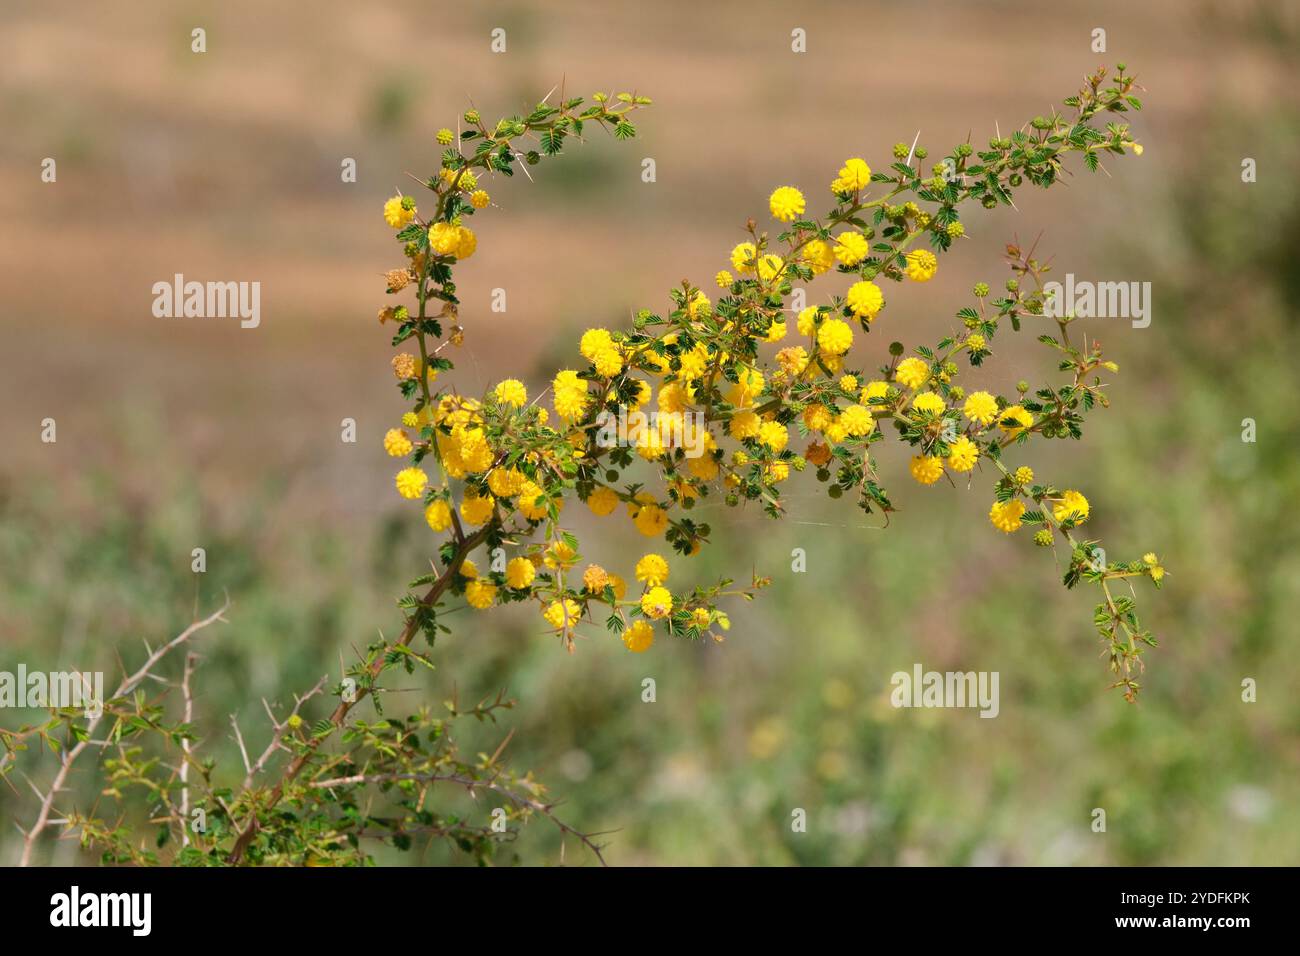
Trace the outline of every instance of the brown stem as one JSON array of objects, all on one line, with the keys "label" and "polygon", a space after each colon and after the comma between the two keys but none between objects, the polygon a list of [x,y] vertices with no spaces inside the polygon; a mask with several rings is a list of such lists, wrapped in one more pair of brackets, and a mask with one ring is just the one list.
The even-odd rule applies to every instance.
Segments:
[{"label": "brown stem", "polygon": [[[451,561],[442,575],[430,588],[421,600],[422,605],[430,605],[436,602],[454,579],[467,555],[486,538],[492,526],[489,524],[459,542]],[[259,809],[264,811],[273,808],[283,798],[286,787],[298,776],[316,752],[324,737],[313,735],[300,754],[291,761]],[[259,826],[258,813],[255,809],[226,859],[229,864],[234,865],[240,863]],[[341,700],[328,720],[336,728],[341,727],[351,709],[367,695],[369,689],[361,688],[354,701]],[[396,641],[397,646],[409,645],[416,633],[416,618],[412,616]],[[368,668],[371,679],[376,679],[386,666],[385,656],[380,654]]]}]

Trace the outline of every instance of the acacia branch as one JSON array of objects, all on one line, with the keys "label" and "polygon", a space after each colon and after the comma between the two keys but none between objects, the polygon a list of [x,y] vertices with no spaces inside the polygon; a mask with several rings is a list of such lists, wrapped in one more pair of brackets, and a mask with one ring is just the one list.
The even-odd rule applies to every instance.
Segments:
[{"label": "acacia branch", "polygon": [[[325,738],[314,734],[304,745],[303,750],[289,763],[281,777],[251,816],[239,835],[226,860],[233,866],[241,861],[259,826],[258,811],[266,811],[276,806],[283,797],[286,787],[299,775]],[[433,583],[420,602],[424,607],[436,603],[455,578],[467,555],[487,538],[493,525],[489,524],[459,541],[451,559],[441,577]],[[328,719],[335,728],[341,728],[349,713],[370,691],[368,687],[360,687],[354,701],[341,700]],[[418,625],[418,615],[413,615],[395,642],[396,646],[408,646],[415,636]],[[387,665],[384,654],[378,654],[368,670],[372,681],[377,678]]]},{"label": "acacia branch", "polygon": [[601,866],[609,866],[602,853],[604,847],[594,841],[593,837],[599,834],[587,834],[565,823],[553,814],[555,804],[548,804],[503,785],[495,779],[482,780],[456,773],[388,773],[371,775],[361,774],[310,782],[309,786],[319,789],[329,789],[335,787],[412,781],[428,783],[449,782],[462,786],[473,795],[474,790],[482,788],[500,794],[520,808],[526,808],[541,814],[551,821],[561,832],[579,839],[596,857]]},{"label": "acacia branch", "polygon": [[[29,866],[37,839],[52,822],[51,813],[54,801],[63,788],[74,762],[91,742],[94,732],[105,715],[107,702],[101,702],[101,711],[99,715],[90,719],[86,729],[86,738],[63,752],[60,767],[42,801],[36,821],[25,835],[23,849],[19,865],[23,867]],[[223,615],[230,605],[228,596],[221,608],[202,620],[195,621],[170,641],[151,653],[142,666],[134,673],[123,680],[109,700],[120,698],[131,693],[170,652],[184,643],[200,631],[219,620],[224,621]]]}]

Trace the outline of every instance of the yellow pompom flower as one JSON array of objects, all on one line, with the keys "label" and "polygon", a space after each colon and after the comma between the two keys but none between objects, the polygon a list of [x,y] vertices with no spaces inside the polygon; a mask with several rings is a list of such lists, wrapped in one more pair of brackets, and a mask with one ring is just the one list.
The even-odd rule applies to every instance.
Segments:
[{"label": "yellow pompom flower", "polygon": [[[737,407],[747,407],[752,405],[754,399],[762,392],[765,382],[764,375],[760,370],[753,367],[737,369],[737,382],[727,390],[727,400]],[[711,431],[707,435],[711,436]],[[706,438],[706,442],[711,439]]]},{"label": "yellow pompom flower", "polygon": [[416,207],[412,198],[398,195],[391,198],[386,201],[383,208],[383,214],[386,224],[395,229],[399,229],[408,224],[415,217]]},{"label": "yellow pompom flower", "polygon": [[744,242],[735,246],[730,255],[731,264],[740,274],[753,274],[755,270],[755,260],[757,256],[757,248],[754,243]]},{"label": "yellow pompom flower", "polygon": [[759,426],[758,440],[771,451],[779,453],[788,445],[789,433],[787,427],[779,422],[771,421],[766,421]]},{"label": "yellow pompom flower", "polygon": [[658,408],[661,412],[670,414],[683,411],[688,406],[690,394],[680,381],[675,381],[662,386],[656,401]]},{"label": "yellow pompom flower", "polygon": [[595,515],[602,517],[610,515],[617,507],[619,500],[617,493],[609,487],[602,486],[595,489],[587,499],[586,504]]},{"label": "yellow pompom flower", "polygon": [[456,231],[457,227],[448,222],[438,222],[429,227],[428,234],[428,240],[431,249],[439,255],[452,255],[459,242],[459,238]]},{"label": "yellow pompom flower", "polygon": [[481,610],[488,608],[494,603],[498,588],[487,579],[475,579],[466,586],[465,593],[467,603],[474,608]]},{"label": "yellow pompom flower", "polygon": [[758,277],[765,282],[773,280],[781,270],[784,264],[782,258],[773,254],[768,254],[763,256],[758,260],[757,267],[757,271]]},{"label": "yellow pompom flower", "polygon": [[1024,504],[1018,500],[1010,500],[1005,502],[995,502],[992,506],[989,513],[990,521],[998,530],[1009,534],[1021,528],[1021,517],[1026,511]]},{"label": "yellow pompom flower", "polygon": [[490,202],[490,195],[485,191],[480,189],[473,192],[470,198],[471,205],[476,209],[481,209],[486,207]]},{"label": "yellow pompom flower", "polygon": [[673,607],[673,599],[671,594],[665,587],[657,586],[649,589],[641,598],[640,607],[645,615],[653,619],[660,619],[669,615]]},{"label": "yellow pompom flower", "polygon": [[490,468],[494,459],[494,454],[484,432],[478,429],[471,429],[459,424],[453,430],[452,440],[457,444],[456,455],[462,468],[468,473],[480,473]]},{"label": "yellow pompom flower", "polygon": [[929,381],[931,374],[929,365],[920,359],[909,357],[900,362],[896,371],[895,378],[903,385],[914,390],[919,388]]},{"label": "yellow pompom flower", "polygon": [[516,408],[522,407],[527,401],[527,391],[523,383],[515,379],[507,379],[499,383],[494,390],[494,395],[498,403]]},{"label": "yellow pompom flower", "polygon": [[728,425],[728,431],[731,436],[740,439],[757,437],[761,423],[759,418],[752,410],[743,409],[734,413]]},{"label": "yellow pompom flower", "polygon": [[493,494],[499,498],[511,497],[519,493],[526,479],[525,475],[517,469],[499,467],[492,470],[488,477],[489,487]]},{"label": "yellow pompom flower", "polygon": [[958,472],[968,472],[973,468],[979,456],[978,446],[967,437],[961,436],[949,446],[948,466]]},{"label": "yellow pompom flower", "polygon": [[598,375],[607,378],[611,378],[617,375],[623,368],[623,356],[616,346],[601,350],[593,360]]},{"label": "yellow pompom flower", "polygon": [[841,355],[845,353],[851,348],[853,341],[853,333],[851,327],[841,319],[831,318],[824,322],[817,330],[817,340],[820,347],[826,352],[832,355]]},{"label": "yellow pompom flower", "polygon": [[882,399],[886,397],[890,385],[884,381],[877,380],[868,383],[863,389],[860,396],[860,401],[865,405],[870,405],[873,399]]},{"label": "yellow pompom flower", "polygon": [[687,459],[687,467],[693,477],[705,481],[711,481],[717,477],[719,470],[719,466],[716,459],[708,455],[704,455],[699,457]]},{"label": "yellow pompom flower", "polygon": [[925,456],[914,456],[910,462],[909,469],[912,476],[916,481],[924,485],[931,485],[936,482],[942,477],[944,468],[942,459],[936,456],[927,455]]},{"label": "yellow pompom flower", "polygon": [[405,431],[398,429],[390,429],[385,434],[383,441],[383,446],[387,454],[393,457],[404,457],[412,451],[412,444]]},{"label": "yellow pompom flower", "polygon": [[809,336],[813,334],[818,313],[818,308],[815,306],[809,306],[800,311],[796,319],[796,326],[798,331],[801,336]]},{"label": "yellow pompom flower", "polygon": [[513,559],[507,563],[505,575],[507,582],[512,589],[520,590],[528,587],[534,579],[536,574],[536,567],[529,559],[520,557]]},{"label": "yellow pompom flower", "polygon": [[858,388],[859,383],[857,377],[851,374],[845,374],[839,379],[838,384],[841,390],[847,393],[854,393]]},{"label": "yellow pompom flower", "polygon": [[524,482],[519,492],[518,509],[525,518],[532,521],[540,521],[548,516],[547,499],[542,488],[533,481],[529,480]]},{"label": "yellow pompom flower", "polygon": [[680,376],[682,380],[692,380],[700,377],[708,366],[710,357],[707,347],[702,343],[694,346],[691,350],[680,355]]},{"label": "yellow pompom flower", "polygon": [[614,347],[613,337],[609,331],[603,328],[594,328],[586,330],[580,339],[579,348],[580,353],[587,359],[594,362],[598,354],[603,351]]},{"label": "yellow pompom flower", "polygon": [[439,499],[430,503],[425,510],[425,519],[432,530],[440,533],[446,531],[451,525],[451,510],[447,500]]},{"label": "yellow pompom flower", "polygon": [[478,578],[478,571],[474,562],[467,558],[462,561],[459,572],[460,577],[472,580]]},{"label": "yellow pompom flower", "polygon": [[581,612],[581,607],[577,602],[566,597],[563,601],[557,600],[550,602],[543,611],[543,617],[552,628],[558,631],[571,628],[578,622]]},{"label": "yellow pompom flower", "polygon": [[785,321],[773,321],[769,328],[765,337],[765,341],[769,343],[777,342],[783,339],[787,333],[787,325]]},{"label": "yellow pompom flower", "polygon": [[805,200],[803,194],[795,187],[783,186],[776,189],[769,198],[769,206],[772,216],[781,222],[790,222],[805,212]]},{"label": "yellow pompom flower", "polygon": [[869,409],[859,404],[853,404],[846,407],[841,414],[839,421],[847,435],[858,437],[870,434],[875,426],[875,421]]},{"label": "yellow pompom flower", "polygon": [[803,418],[806,427],[811,431],[817,432],[824,431],[834,419],[834,415],[831,409],[821,403],[815,403],[807,406],[804,411]]},{"label": "yellow pompom flower", "polygon": [[584,587],[587,591],[597,595],[602,594],[609,581],[609,576],[607,571],[598,565],[592,564],[587,567],[583,574]]},{"label": "yellow pompom flower", "polygon": [[838,192],[851,192],[866,188],[871,182],[871,170],[868,164],[859,157],[854,157],[847,160],[840,170],[838,177],[835,181],[833,191]]},{"label": "yellow pompom flower", "polygon": [[470,525],[478,526],[486,523],[492,516],[496,500],[490,495],[481,497],[467,494],[459,509],[462,519]]},{"label": "yellow pompom flower", "polygon": [[436,254],[443,256],[451,256],[461,260],[469,258],[476,249],[476,238],[473,232],[466,227],[444,222],[439,222],[430,227],[428,235],[430,247]]},{"label": "yellow pompom flower", "polygon": [[392,358],[391,365],[395,377],[400,381],[408,380],[416,377],[418,370],[418,362],[414,355],[407,353],[400,353]]},{"label": "yellow pompom flower", "polygon": [[462,261],[467,259],[473,255],[477,247],[476,235],[468,227],[458,226],[456,230],[456,242],[453,253],[456,258]]},{"label": "yellow pompom flower", "polygon": [[1086,497],[1076,490],[1066,490],[1061,497],[1053,506],[1053,516],[1058,523],[1070,518],[1077,524],[1086,521],[1090,512],[1090,506]]},{"label": "yellow pompom flower", "polygon": [[561,538],[553,542],[545,552],[543,559],[545,566],[553,570],[571,565],[577,556],[574,548]]},{"label": "yellow pompom flower", "polygon": [[797,346],[779,350],[775,357],[782,373],[791,376],[800,375],[806,368],[810,360],[810,356],[802,346]]},{"label": "yellow pompom flower", "polygon": [[398,493],[403,497],[409,499],[417,499],[422,496],[429,480],[424,471],[415,467],[409,467],[397,473],[395,482]]},{"label": "yellow pompom flower", "polygon": [[636,653],[643,653],[651,647],[654,639],[653,628],[649,623],[643,620],[636,620],[625,630],[622,636],[623,642],[629,651]]},{"label": "yellow pompom flower", "polygon": [[641,534],[648,537],[657,537],[663,533],[668,523],[667,513],[656,504],[646,504],[638,509],[633,517],[634,525]]},{"label": "yellow pompom flower", "polygon": [[729,288],[734,281],[732,276],[727,270],[720,270],[715,276],[715,283],[721,288]]},{"label": "yellow pompom flower", "polygon": [[859,263],[870,254],[870,243],[860,232],[846,231],[836,236],[833,251],[834,256],[845,266],[851,267]]},{"label": "yellow pompom flower", "polygon": [[622,601],[626,598],[627,586],[626,581],[619,575],[612,573],[609,576],[609,585],[613,590],[616,600]]},{"label": "yellow pompom flower", "polygon": [[941,396],[933,392],[924,392],[915,397],[912,403],[913,410],[932,415],[938,415],[943,413],[946,408],[946,404]]},{"label": "yellow pompom flower", "polygon": [[1032,468],[1025,466],[1021,466],[1015,471],[1013,476],[1016,482],[1022,485],[1026,485],[1033,481],[1034,475]]},{"label": "yellow pompom flower", "polygon": [[804,247],[801,254],[804,261],[812,271],[814,275],[820,275],[829,271],[835,265],[835,255],[831,245],[821,239],[815,239],[809,241]]},{"label": "yellow pompom flower", "polygon": [[642,557],[635,566],[635,575],[637,580],[652,587],[663,584],[669,576],[669,566],[666,560],[658,554],[650,553]]},{"label": "yellow pompom flower", "polygon": [[998,427],[1010,437],[1018,436],[1033,424],[1032,414],[1018,404],[1004,409],[998,417]]},{"label": "yellow pompom flower", "polygon": [[935,274],[937,270],[937,258],[934,253],[928,250],[920,249],[906,253],[906,275],[914,281],[921,282],[929,281]]},{"label": "yellow pompom flower", "polygon": [[967,398],[963,407],[963,413],[970,420],[982,426],[989,426],[997,417],[998,410],[996,400],[991,394],[985,391],[976,391]]},{"label": "yellow pompom flower", "polygon": [[565,420],[576,420],[584,414],[588,405],[587,382],[579,378],[577,371],[563,370],[553,379],[553,403],[558,414]]},{"label": "yellow pompom flower", "polygon": [[855,315],[873,320],[883,306],[884,300],[882,290],[873,282],[864,280],[855,283],[849,289],[846,298],[849,307]]},{"label": "yellow pompom flower", "polygon": [[986,345],[986,341],[984,337],[977,333],[971,333],[967,338],[965,344],[968,349],[972,351],[980,351],[984,349]]}]

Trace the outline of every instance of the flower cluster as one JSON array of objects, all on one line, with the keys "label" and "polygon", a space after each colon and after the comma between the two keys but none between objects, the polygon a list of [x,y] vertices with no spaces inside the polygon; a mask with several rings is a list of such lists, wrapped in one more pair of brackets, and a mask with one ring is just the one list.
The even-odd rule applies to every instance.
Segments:
[{"label": "flower cluster", "polygon": [[[736,591],[728,580],[691,590],[669,587],[670,562],[657,552],[646,553],[624,577],[581,559],[579,541],[564,524],[565,501],[577,498],[596,516],[629,521],[637,531],[688,558],[708,542],[710,527],[690,515],[697,501],[718,498],[731,507],[754,501],[774,518],[783,514],[782,485],[808,469],[835,499],[851,494],[866,513],[893,511],[871,447],[887,441],[886,425],[907,449],[910,476],[924,486],[994,472],[991,526],[1007,535],[1033,524],[1040,546],[1062,541],[1070,550],[1065,584],[1096,580],[1106,595],[1097,615],[1121,686],[1133,697],[1141,642],[1154,643],[1109,583],[1142,573],[1160,584],[1157,561],[1107,565],[1096,543],[1075,539],[1092,510],[1081,491],[1035,482],[1031,468],[1007,463],[1032,438],[1079,438],[1085,413],[1106,402],[1099,374],[1116,370],[1095,345],[1079,350],[1060,319],[1059,337],[1042,335],[1071,381],[1033,391],[1021,382],[1012,396],[962,389],[960,365],[980,366],[1006,323],[1018,330],[1026,316],[1042,323],[1044,267],[1033,253],[1007,247],[1013,276],[997,299],[982,282],[951,333],[932,346],[891,343],[873,361],[867,337],[883,325],[900,327],[889,306],[894,287],[933,280],[941,256],[966,234],[959,207],[1006,205],[1025,183],[1047,188],[1059,179],[1069,152],[1096,170],[1102,156],[1138,152],[1125,123],[1093,126],[1094,117],[1138,107],[1123,66],[1110,87],[1099,70],[1068,103],[1075,115],[1042,117],[979,150],[962,143],[925,171],[926,147],[899,143],[884,171],[851,156],[830,183],[828,208],[815,219],[802,189],[783,184],[768,197],[775,231],[751,222],[714,277],[717,299],[689,281],[672,290],[668,309],[639,311],[630,329],[589,328],[576,344],[573,367],[559,371],[535,400],[518,379],[503,379],[479,399],[435,386],[438,373],[452,366],[443,349],[463,341],[451,269],[478,247],[467,220],[491,202],[479,180],[560,151],[566,138],[598,124],[625,140],[636,133],[627,115],[650,100],[629,94],[563,102],[486,127],[472,110],[459,137],[446,140],[439,172],[426,182],[434,212],[424,220],[412,197],[394,196],[383,209],[409,260],[398,282],[386,277],[390,294],[413,288],[418,308],[386,307],[379,318],[397,322],[394,346],[414,339],[420,355],[400,354],[399,388],[413,406],[383,439],[387,454],[410,461],[395,477],[399,495],[423,501],[429,527],[445,535],[443,589],[478,610],[509,602],[533,602],[543,623],[572,650],[574,633],[586,620],[601,621],[635,652],[650,648],[655,631],[720,640],[730,624],[717,599],[764,587],[764,578]],[[600,415],[645,407],[658,413],[627,447],[603,447],[593,439]],[[825,276],[845,282],[820,304],[790,310],[793,293]],[[433,636],[438,607],[409,595],[404,604],[418,627]],[[688,455],[681,438],[686,414],[704,421],[702,454]],[[519,152],[516,139],[535,136],[541,151]],[[467,558],[481,546],[489,559],[482,572]]]}]

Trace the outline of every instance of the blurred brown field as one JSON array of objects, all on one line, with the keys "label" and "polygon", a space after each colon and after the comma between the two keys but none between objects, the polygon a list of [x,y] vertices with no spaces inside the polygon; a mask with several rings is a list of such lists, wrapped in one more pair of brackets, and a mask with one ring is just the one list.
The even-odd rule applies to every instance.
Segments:
[{"label": "blurred brown field", "polygon": [[[205,464],[200,474],[237,483],[281,462],[311,461],[345,475],[339,487],[379,487],[386,462],[328,439],[349,415],[370,435],[391,419],[396,403],[384,384],[389,351],[373,320],[394,255],[375,216],[384,198],[437,165],[433,134],[472,102],[490,115],[525,109],[558,84],[571,94],[626,87],[655,97],[633,145],[592,141],[527,179],[490,185],[499,210],[481,222],[481,250],[461,279],[468,340],[457,383],[472,393],[510,370],[539,383],[578,329],[619,322],[638,307],[663,307],[667,289],[685,277],[706,284],[774,184],[796,183],[817,197],[847,154],[886,166],[891,145],[918,132],[933,150],[1014,127],[1075,89],[1088,68],[1127,59],[1153,93],[1140,129],[1150,152],[1107,184],[1087,182],[1033,197],[1013,211],[972,218],[970,235],[933,286],[910,294],[894,320],[928,334],[974,278],[996,276],[1003,242],[1043,234],[1043,248],[1078,270],[1097,223],[1116,235],[1136,235],[1150,215],[1142,203],[1216,85],[1263,97],[1285,80],[1240,42],[1226,44],[1204,25],[1214,5],[1113,3],[1074,9],[1057,5],[922,3],[868,10],[858,5],[697,5],[322,3],[310,11],[268,4],[17,4],[3,12],[3,232],[5,352],[1,441],[15,467],[44,468],[52,452],[35,440],[39,419],[54,416],[63,432],[61,467],[104,454],[124,407],[141,406],[159,416],[168,443]],[[154,318],[150,287],[178,272],[190,278],[262,282],[262,327]],[[188,33],[197,24],[207,29],[208,53],[191,54]],[[1108,54],[1090,52],[1090,30],[1108,26]],[[48,155],[58,160],[58,184],[41,183],[40,162]],[[492,27],[507,29],[508,53],[488,52]],[[493,287],[507,289],[508,313],[487,310]],[[790,29],[807,30],[808,53],[790,53]],[[357,159],[358,183],[340,182],[342,158]],[[655,158],[658,182],[641,183],[640,161]]]}]

